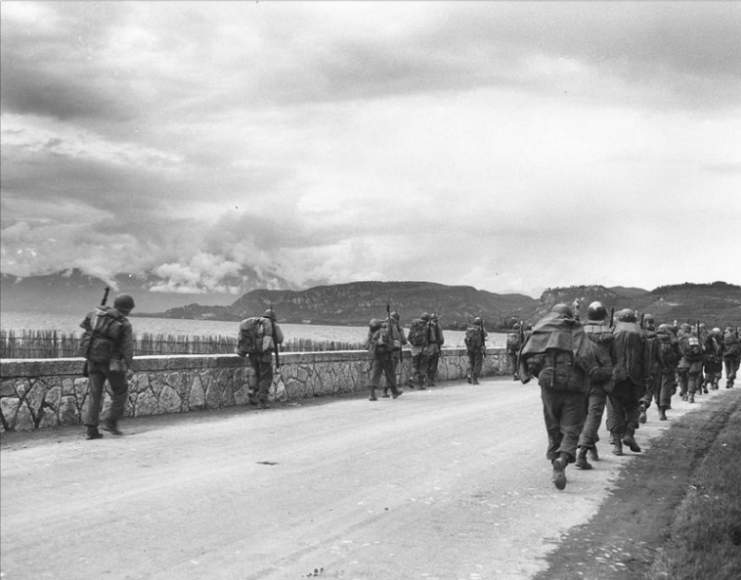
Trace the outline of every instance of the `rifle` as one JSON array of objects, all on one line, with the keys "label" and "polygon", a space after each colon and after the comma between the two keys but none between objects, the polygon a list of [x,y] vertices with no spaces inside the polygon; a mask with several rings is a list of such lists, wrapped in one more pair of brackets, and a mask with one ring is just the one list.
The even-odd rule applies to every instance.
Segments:
[{"label": "rifle", "polygon": [[641,313],[640,319],[640,323],[639,325],[641,329],[644,329],[645,313]]},{"label": "rifle", "polygon": [[482,340],[482,356],[485,357],[487,353],[487,350],[485,342],[486,340],[486,333],[485,331],[483,318],[482,316],[480,323],[480,328]]},{"label": "rifle", "polygon": [[615,311],[614,305],[611,309],[610,313],[610,317],[609,326],[611,329],[614,325],[614,309]]},{"label": "rifle", "polygon": [[[88,344],[86,351],[86,359],[83,366],[82,375],[84,378],[89,376],[88,362],[87,357],[89,355],[90,349],[92,345],[92,334],[95,330],[91,328],[91,338]],[[103,297],[100,304],[100,307],[105,307],[110,291],[110,287],[106,286],[105,288]]]},{"label": "rifle", "polygon": [[[273,328],[273,334],[274,350],[276,361],[276,370],[280,370],[279,349],[279,345],[275,338],[275,331]],[[270,307],[273,327],[275,325],[275,321],[276,319],[271,302]]]}]

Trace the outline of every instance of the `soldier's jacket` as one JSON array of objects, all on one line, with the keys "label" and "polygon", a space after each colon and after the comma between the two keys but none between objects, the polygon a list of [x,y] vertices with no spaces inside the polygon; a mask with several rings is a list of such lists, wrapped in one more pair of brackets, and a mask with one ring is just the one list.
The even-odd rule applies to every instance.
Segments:
[{"label": "soldier's jacket", "polygon": [[613,330],[613,335],[615,340],[616,362],[613,373],[613,378],[617,384],[628,379],[635,385],[645,386],[648,370],[646,362],[648,357],[646,342],[644,332],[636,322],[617,321]]},{"label": "soldier's jacket", "polygon": [[588,392],[591,385],[591,379],[603,383],[610,378],[610,370],[599,366],[595,347],[582,326],[575,320],[553,312],[548,314],[534,325],[532,333],[525,342],[521,352],[519,373],[522,383],[528,383],[530,376],[536,376],[541,387],[570,391]]}]

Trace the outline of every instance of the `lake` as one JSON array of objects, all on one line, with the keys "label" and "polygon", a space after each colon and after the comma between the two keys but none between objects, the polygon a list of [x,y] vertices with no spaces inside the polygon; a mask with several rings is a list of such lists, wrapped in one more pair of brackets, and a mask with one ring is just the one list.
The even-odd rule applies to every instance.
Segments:
[{"label": "lake", "polygon": [[[190,335],[188,336],[236,336],[238,323],[233,322],[137,317],[130,317],[135,334]],[[0,326],[2,330],[19,332],[23,330],[55,330],[59,332],[81,334],[79,324],[85,316],[57,315],[41,313],[17,312],[8,311],[0,313]],[[329,341],[352,343],[362,343],[367,335],[368,327],[297,324],[283,324],[278,322],[287,339],[309,339],[322,342]],[[452,347],[463,347],[464,331],[444,330],[445,346]],[[490,333],[488,343],[489,347],[504,347],[506,340],[506,334]]]}]

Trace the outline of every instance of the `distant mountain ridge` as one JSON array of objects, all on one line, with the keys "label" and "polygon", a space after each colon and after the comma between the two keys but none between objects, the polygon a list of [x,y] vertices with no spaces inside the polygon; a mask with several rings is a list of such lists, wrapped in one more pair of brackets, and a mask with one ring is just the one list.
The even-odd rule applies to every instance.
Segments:
[{"label": "distant mountain ridge", "polygon": [[[155,276],[138,277],[122,275],[117,277],[118,291],[133,294],[137,303],[134,315],[207,320],[240,320],[244,317],[263,313],[271,304],[282,322],[345,325],[365,325],[370,319],[385,316],[387,302],[391,309],[399,311],[404,324],[424,312],[437,312],[445,328],[463,328],[477,315],[485,319],[488,328],[505,328],[520,320],[535,322],[558,303],[579,300],[584,319],[589,303],[598,299],[609,309],[629,308],[653,314],[660,322],[703,320],[710,325],[741,326],[741,286],[719,282],[708,284],[682,284],[662,286],[651,291],[638,288],[612,287],[589,285],[547,289],[538,300],[522,294],[497,294],[467,286],[452,286],[422,281],[378,282],[372,281],[320,286],[303,290],[254,288],[239,294],[204,294],[151,291],[160,283]],[[83,313],[100,302],[106,283],[76,270],[49,275],[23,278],[2,274],[1,290],[3,311],[30,311],[56,313]],[[273,280],[273,287],[282,285]]]},{"label": "distant mountain ridge", "polygon": [[159,312],[198,301],[221,305],[229,305],[246,292],[258,288],[290,289],[295,287],[283,279],[272,274],[261,273],[247,267],[238,275],[231,275],[220,282],[220,288],[230,290],[221,292],[193,291],[185,285],[176,283],[150,272],[141,274],[118,274],[109,282],[90,276],[77,269],[62,271],[46,275],[23,277],[3,273],[0,277],[0,291],[2,295],[2,309],[8,311],[32,311],[62,314],[84,311],[100,303],[104,289],[110,282],[113,288],[112,294],[127,293],[135,297],[138,312]]}]

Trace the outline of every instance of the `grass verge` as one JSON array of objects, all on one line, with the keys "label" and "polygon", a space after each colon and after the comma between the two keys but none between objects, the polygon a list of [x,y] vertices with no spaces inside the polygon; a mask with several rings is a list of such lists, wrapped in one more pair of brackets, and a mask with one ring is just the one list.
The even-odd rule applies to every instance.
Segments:
[{"label": "grass verge", "polygon": [[725,426],[709,449],[703,461],[693,473],[686,497],[678,507],[670,530],[669,541],[660,549],[646,576],[648,580],[694,580],[706,578],[716,580],[738,580],[741,576],[741,407],[737,407]]}]

